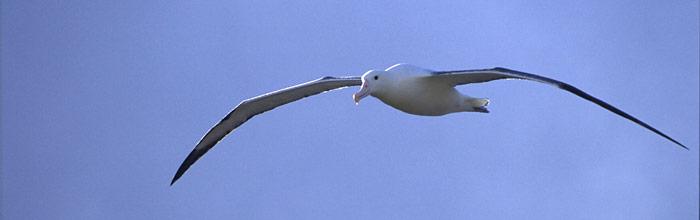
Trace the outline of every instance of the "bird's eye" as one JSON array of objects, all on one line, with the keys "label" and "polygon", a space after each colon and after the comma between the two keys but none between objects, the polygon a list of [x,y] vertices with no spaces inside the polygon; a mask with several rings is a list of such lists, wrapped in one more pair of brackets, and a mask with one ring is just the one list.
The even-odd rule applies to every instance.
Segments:
[{"label": "bird's eye", "polygon": [[374,80],[378,80],[379,77],[376,75],[374,76]]}]

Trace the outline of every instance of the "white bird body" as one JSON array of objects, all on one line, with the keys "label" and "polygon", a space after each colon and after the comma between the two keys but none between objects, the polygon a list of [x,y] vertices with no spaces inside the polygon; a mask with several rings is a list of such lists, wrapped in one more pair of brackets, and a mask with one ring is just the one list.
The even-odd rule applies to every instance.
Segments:
[{"label": "white bird body", "polygon": [[406,113],[425,116],[439,116],[454,112],[475,111],[484,112],[485,109],[479,109],[482,105],[478,104],[481,99],[477,99],[463,95],[450,84],[430,77],[432,72],[418,67],[407,64],[397,64],[384,71],[375,70],[369,71],[364,75],[380,74],[382,78],[387,83],[381,83],[381,88],[374,91],[371,95],[377,98],[386,104],[391,106]]},{"label": "white bird body", "polygon": [[282,89],[244,100],[239,104],[217,124],[208,131],[182,163],[172,180],[171,185],[180,178],[189,167],[233,130],[253,117],[282,105],[310,96],[351,86],[361,86],[360,90],[352,96],[356,104],[363,98],[372,95],[386,104],[409,114],[428,116],[438,116],[458,112],[476,112],[489,113],[485,107],[490,102],[486,99],[473,98],[463,95],[455,89],[455,86],[474,83],[480,83],[503,79],[517,79],[534,81],[558,87],[602,107],[647,129],[686,149],[684,145],[642,121],[607,103],[575,87],[560,81],[537,75],[499,67],[488,69],[449,71],[433,71],[406,64],[398,64],[383,70],[371,70],[359,77],[327,77]]}]

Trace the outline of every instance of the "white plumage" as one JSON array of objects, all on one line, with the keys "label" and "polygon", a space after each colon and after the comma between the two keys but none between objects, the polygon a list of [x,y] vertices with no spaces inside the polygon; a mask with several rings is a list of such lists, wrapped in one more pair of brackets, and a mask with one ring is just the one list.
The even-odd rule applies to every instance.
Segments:
[{"label": "white plumage", "polygon": [[686,149],[684,145],[649,125],[617,108],[570,85],[553,79],[533,74],[502,68],[450,71],[433,71],[407,64],[397,64],[384,70],[371,70],[359,77],[326,77],[265,94],[242,101],[227,115],[208,132],[204,136],[180,166],[172,180],[171,185],[181,177],[188,168],[229,133],[254,116],[282,105],[313,95],[332,90],[353,86],[361,86],[360,90],[352,96],[356,104],[363,98],[370,95],[397,109],[410,114],[429,116],[438,116],[456,112],[477,112],[488,113],[486,107],[488,103],[487,99],[469,97],[456,90],[454,86],[473,83],[480,83],[502,79],[516,79],[536,81],[558,87],[594,103],[651,131]]}]

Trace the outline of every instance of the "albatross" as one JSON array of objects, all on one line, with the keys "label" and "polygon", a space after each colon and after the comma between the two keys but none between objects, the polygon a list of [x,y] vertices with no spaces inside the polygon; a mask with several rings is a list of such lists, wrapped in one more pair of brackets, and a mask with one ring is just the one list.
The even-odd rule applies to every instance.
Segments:
[{"label": "albatross", "polygon": [[503,79],[511,79],[528,80],[551,85],[569,92],[600,106],[653,132],[687,150],[686,146],[646,123],[619,109],[569,84],[553,79],[542,76],[500,67],[485,69],[480,69],[449,71],[434,71],[407,64],[396,64],[384,70],[369,70],[361,76],[339,77],[325,77],[257,96],[242,101],[228,114],[205,134],[181,164],[172,180],[171,185],[175,183],[188,169],[194,163],[232,131],[253,117],[282,105],[296,101],[306,97],[338,89],[354,86],[361,86],[360,90],[352,96],[355,104],[359,104],[360,100],[371,95],[384,103],[405,113],[424,116],[439,116],[459,112],[471,112],[488,113],[489,99],[471,97],[460,93],[454,86],[476,83],[480,83]]}]

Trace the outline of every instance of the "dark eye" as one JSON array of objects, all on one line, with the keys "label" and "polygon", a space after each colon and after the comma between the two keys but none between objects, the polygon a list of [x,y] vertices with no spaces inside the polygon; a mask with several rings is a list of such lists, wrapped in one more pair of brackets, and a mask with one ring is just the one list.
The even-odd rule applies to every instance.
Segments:
[{"label": "dark eye", "polygon": [[374,76],[374,80],[378,80],[379,77],[376,75]]}]

